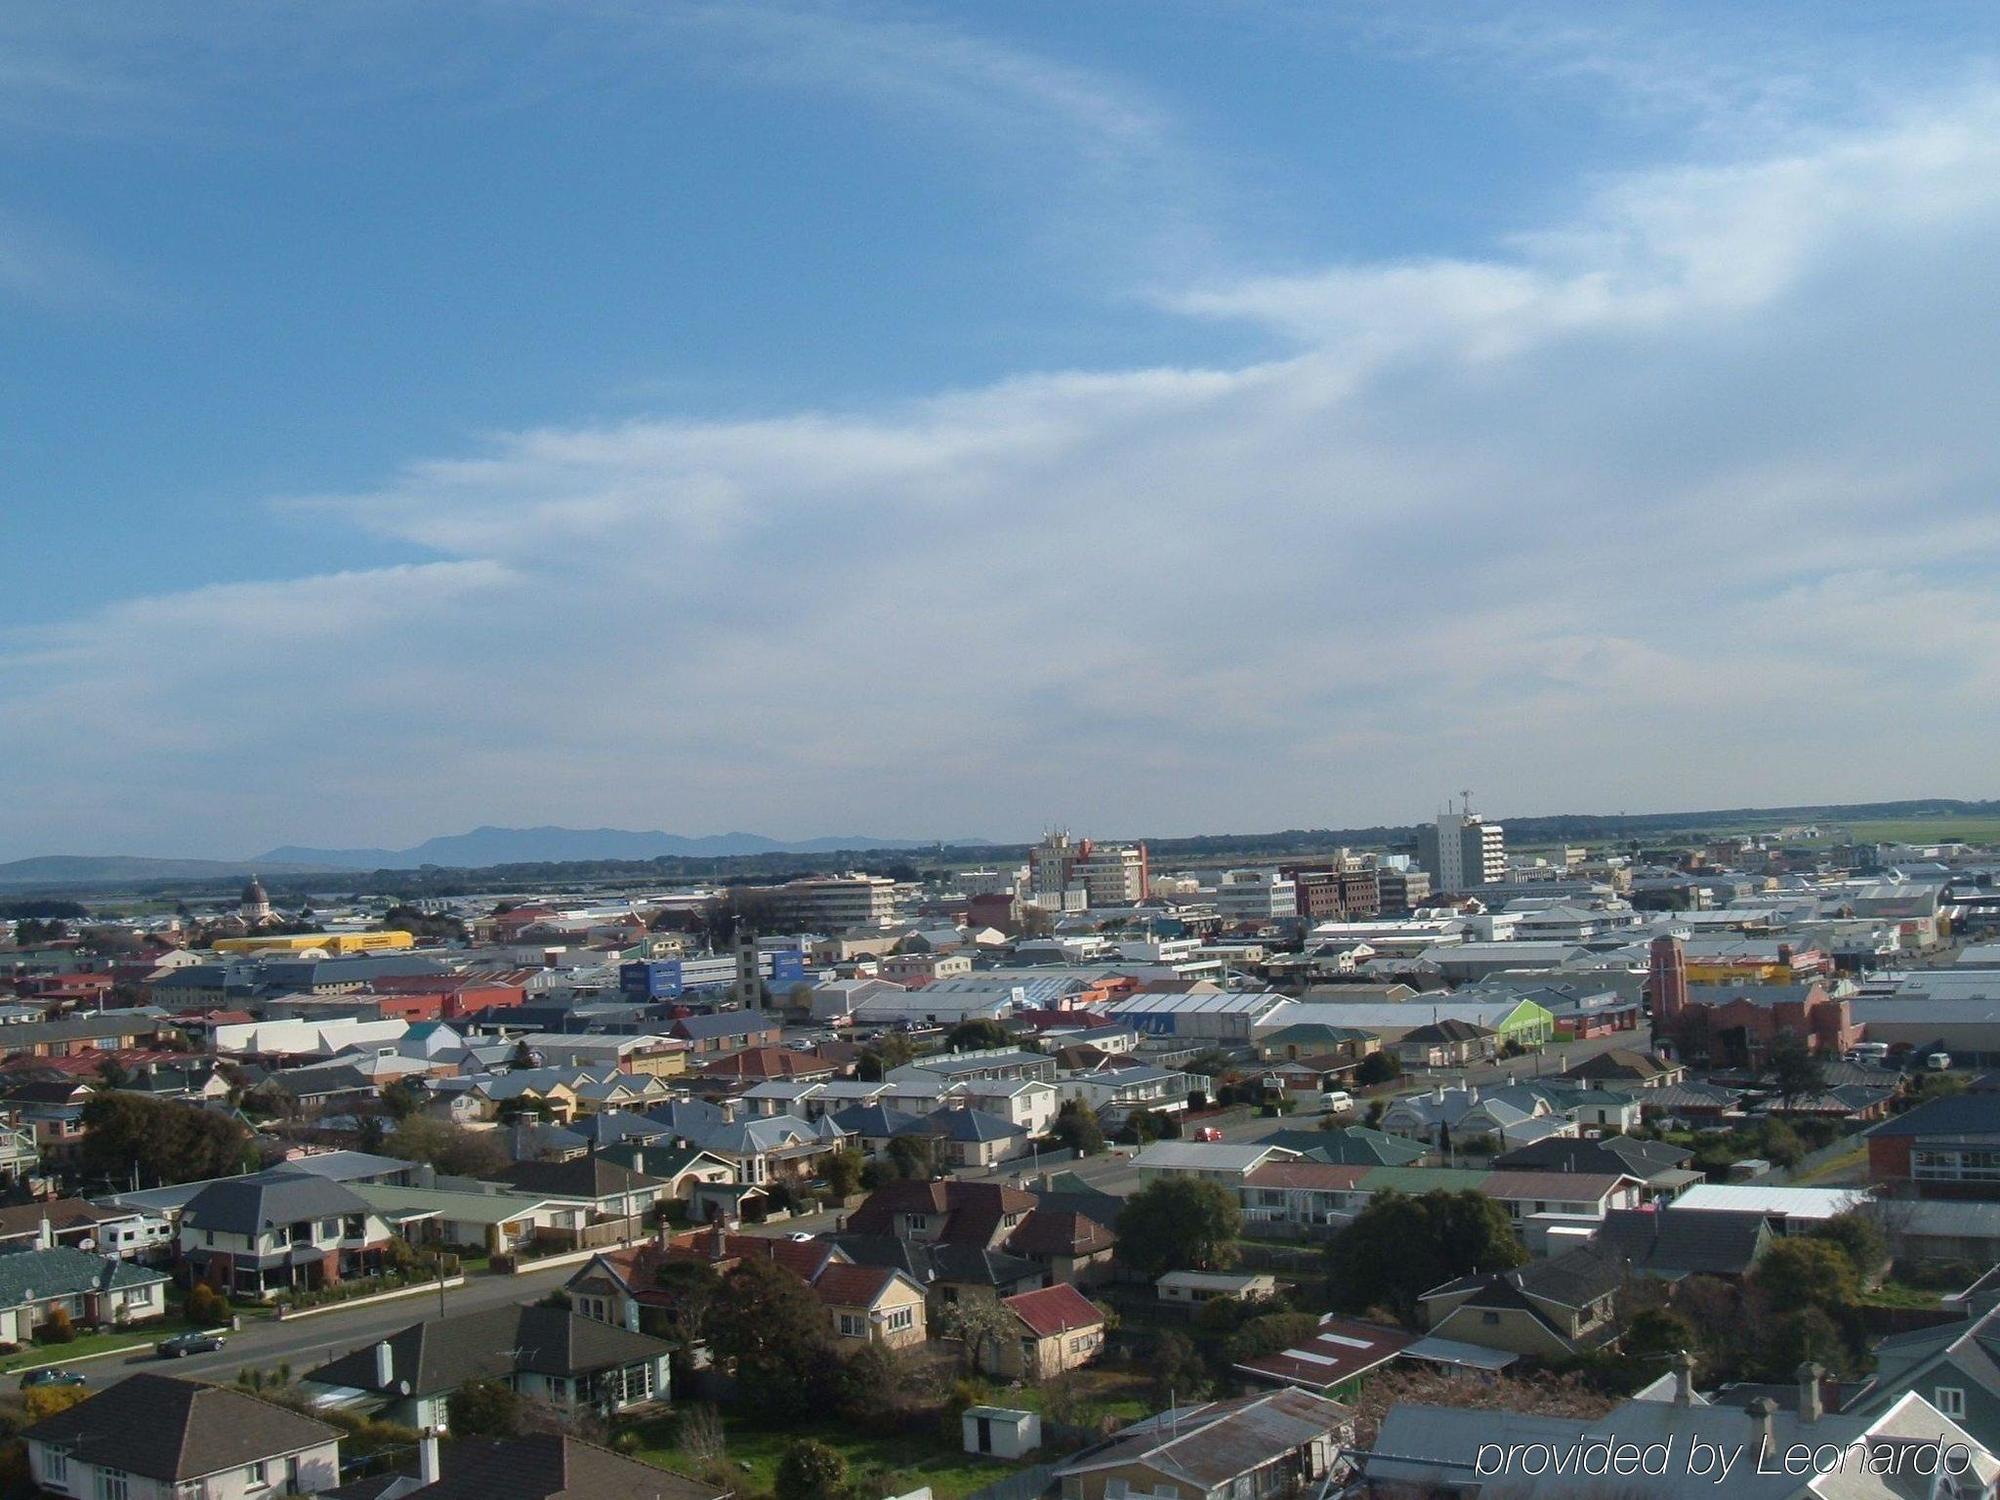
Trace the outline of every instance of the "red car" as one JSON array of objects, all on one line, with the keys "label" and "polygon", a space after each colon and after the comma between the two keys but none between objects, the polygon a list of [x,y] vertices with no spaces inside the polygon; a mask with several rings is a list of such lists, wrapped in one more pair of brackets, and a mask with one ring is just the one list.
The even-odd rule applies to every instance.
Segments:
[{"label": "red car", "polygon": [[1193,1140],[1200,1142],[1220,1142],[1224,1139],[1222,1129],[1214,1126],[1204,1126],[1196,1129],[1193,1133]]}]

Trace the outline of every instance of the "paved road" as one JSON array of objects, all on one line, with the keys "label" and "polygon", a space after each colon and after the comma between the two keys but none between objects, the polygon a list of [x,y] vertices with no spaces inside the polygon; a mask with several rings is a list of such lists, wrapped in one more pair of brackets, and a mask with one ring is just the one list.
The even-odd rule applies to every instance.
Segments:
[{"label": "paved road", "polygon": [[[227,1348],[217,1353],[164,1361],[147,1350],[137,1354],[82,1362],[76,1368],[88,1376],[92,1389],[108,1386],[137,1371],[152,1370],[229,1384],[244,1366],[267,1370],[288,1362],[295,1378],[311,1368],[415,1322],[439,1316],[439,1299],[434,1293],[293,1320],[247,1319],[239,1332],[225,1333]],[[511,1277],[482,1275],[444,1293],[445,1311],[454,1314],[536,1299],[574,1275],[581,1263]]]}]

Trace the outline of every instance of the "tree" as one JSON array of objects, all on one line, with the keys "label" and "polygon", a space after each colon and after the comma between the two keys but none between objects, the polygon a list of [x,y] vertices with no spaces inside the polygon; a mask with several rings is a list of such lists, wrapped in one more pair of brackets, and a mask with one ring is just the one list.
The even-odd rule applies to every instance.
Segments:
[{"label": "tree", "polygon": [[391,1155],[430,1164],[440,1174],[476,1178],[494,1176],[510,1165],[505,1145],[497,1131],[476,1132],[459,1125],[421,1115],[412,1115],[401,1120],[386,1142]]},{"label": "tree", "polygon": [[1762,1122],[1758,1134],[1758,1149],[1766,1159],[1779,1166],[1789,1168],[1797,1164],[1805,1153],[1805,1148],[1796,1129],[1782,1119],[1768,1118]]},{"label": "tree", "polygon": [[1399,1056],[1392,1052],[1378,1050],[1364,1058],[1357,1067],[1354,1075],[1356,1083],[1365,1087],[1391,1082],[1402,1075],[1404,1070]]},{"label": "tree", "polygon": [[1819,1057],[1813,1052],[1805,1039],[1793,1031],[1785,1030],[1775,1035],[1761,1074],[1770,1077],[1778,1091],[1781,1111],[1788,1112],[1794,1099],[1822,1092],[1826,1086],[1825,1069]]},{"label": "tree", "polygon": [[1419,1295],[1433,1287],[1476,1271],[1505,1270],[1521,1264],[1528,1258],[1501,1204],[1471,1190],[1454,1193],[1437,1191],[1414,1197],[1390,1191],[1374,1194],[1362,1212],[1327,1243],[1329,1290],[1336,1304],[1353,1312],[1385,1307],[1405,1322],[1415,1323]]},{"label": "tree", "polygon": [[1673,1356],[1681,1352],[1697,1353],[1701,1341],[1696,1330],[1686,1317],[1668,1307],[1652,1307],[1639,1312],[1629,1320],[1619,1341],[1619,1347],[1630,1362],[1647,1370],[1649,1379],[1667,1369]]},{"label": "tree", "polygon": [[122,1182],[131,1180],[135,1167],[142,1185],[167,1185],[238,1173],[255,1160],[250,1132],[241,1122],[228,1115],[176,1100],[158,1099],[137,1093],[114,1091],[97,1094],[85,1103],[82,1115],[85,1133],[79,1164],[83,1175]]},{"label": "tree", "polygon": [[1072,1099],[1061,1106],[1051,1130],[1052,1137],[1061,1145],[1075,1152],[1080,1157],[1102,1154],[1106,1144],[1104,1132],[1095,1110],[1082,1100]]},{"label": "tree", "polygon": [[787,1446],[776,1472],[774,1484],[775,1500],[844,1500],[847,1483],[847,1461],[840,1453],[816,1439],[798,1439]]},{"label": "tree", "polygon": [[947,1305],[940,1321],[940,1331],[945,1337],[961,1340],[963,1366],[969,1372],[980,1369],[982,1354],[1018,1334],[1018,1323],[1011,1311],[992,1301],[981,1299],[965,1299]]},{"label": "tree", "polygon": [[907,1133],[891,1137],[885,1151],[885,1157],[900,1178],[928,1180],[935,1175],[935,1141],[927,1134]]},{"label": "tree", "polygon": [[68,1409],[90,1398],[93,1393],[85,1387],[47,1385],[32,1387],[21,1394],[26,1416],[24,1425],[31,1425]]},{"label": "tree", "polygon": [[448,1396],[447,1410],[449,1430],[454,1437],[513,1437],[520,1434],[523,1416],[522,1396],[500,1380],[475,1380],[466,1382]]},{"label": "tree", "polygon": [[36,1341],[46,1344],[64,1344],[74,1341],[77,1335],[73,1320],[68,1310],[59,1305],[52,1309],[47,1319],[36,1328],[33,1335]]},{"label": "tree", "polygon": [[384,1105],[393,1119],[400,1122],[419,1112],[423,1104],[423,1093],[408,1079],[398,1079],[381,1091],[381,1097]]},{"label": "tree", "polygon": [[1170,1402],[1182,1403],[1201,1400],[1207,1393],[1210,1385],[1207,1367],[1192,1341],[1184,1334],[1168,1328],[1155,1335],[1150,1347],[1147,1366],[1151,1378],[1153,1406],[1164,1409]]},{"label": "tree", "polygon": [[1825,1221],[1810,1231],[1809,1237],[1826,1241],[1837,1246],[1847,1258],[1861,1284],[1871,1282],[1889,1258],[1887,1239],[1879,1225],[1870,1216],[1857,1210],[1850,1210]]},{"label": "tree", "polygon": [[196,1282],[186,1297],[183,1310],[187,1320],[198,1327],[212,1327],[228,1321],[231,1316],[227,1299],[207,1282]]},{"label": "tree", "polygon": [[745,1260],[724,1277],[708,1321],[716,1354],[734,1363],[743,1402],[776,1426],[797,1420],[811,1412],[822,1396],[832,1353],[826,1312],[809,1286],[802,1280],[767,1259]]},{"label": "tree", "polygon": [[1224,1269],[1235,1260],[1234,1242],[1241,1229],[1241,1213],[1237,1198],[1219,1184],[1192,1177],[1176,1175],[1157,1178],[1131,1196],[1118,1220],[1116,1254],[1119,1262],[1153,1278],[1175,1269],[1211,1270]]},{"label": "tree", "polygon": [[537,1055],[524,1037],[509,1056],[508,1071],[518,1071],[532,1069],[540,1065]]},{"label": "tree", "polygon": [[907,1037],[898,1032],[882,1033],[861,1053],[856,1062],[856,1077],[863,1081],[879,1081],[890,1071],[911,1061],[914,1056],[914,1049]]},{"label": "tree", "polygon": [[832,1196],[843,1199],[857,1191],[866,1162],[861,1152],[853,1148],[846,1148],[829,1155],[822,1170]]},{"label": "tree", "polygon": [[1758,1262],[1751,1274],[1752,1286],[1767,1299],[1773,1312],[1783,1315],[1814,1307],[1826,1312],[1843,1311],[1859,1303],[1861,1282],[1844,1246],[1831,1240],[1804,1236],[1786,1238],[1774,1244]]},{"label": "tree", "polygon": [[127,1087],[132,1081],[132,1072],[113,1056],[106,1056],[99,1064],[97,1070],[99,1076],[107,1088],[115,1090]]},{"label": "tree", "polygon": [[1010,1046],[1010,1039],[1004,1028],[996,1021],[989,1019],[969,1019],[959,1023],[947,1033],[944,1044],[947,1051],[960,1051],[998,1049]]},{"label": "tree", "polygon": [[1276,1312],[1254,1317],[1242,1323],[1227,1342],[1227,1357],[1231,1366],[1285,1350],[1305,1343],[1314,1337],[1319,1325],[1318,1317],[1310,1313]]},{"label": "tree", "polygon": [[670,1258],[661,1262],[654,1274],[657,1287],[667,1295],[667,1320],[674,1334],[690,1344],[701,1342],[707,1337],[710,1312],[721,1292],[721,1276],[705,1261]]},{"label": "tree", "polygon": [[842,1361],[833,1373],[833,1398],[841,1416],[850,1422],[867,1423],[891,1416],[904,1382],[903,1367],[897,1355],[883,1346],[870,1342]]}]

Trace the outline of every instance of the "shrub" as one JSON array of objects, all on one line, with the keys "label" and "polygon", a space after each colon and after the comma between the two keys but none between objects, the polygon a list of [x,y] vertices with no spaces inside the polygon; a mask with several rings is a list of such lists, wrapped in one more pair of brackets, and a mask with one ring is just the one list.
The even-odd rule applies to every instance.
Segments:
[{"label": "shrub", "polygon": [[847,1483],[847,1464],[843,1455],[813,1438],[792,1442],[786,1449],[776,1472],[774,1487],[776,1500],[841,1500]]},{"label": "shrub", "polygon": [[59,1306],[52,1310],[48,1319],[35,1330],[34,1337],[37,1342],[48,1344],[66,1344],[76,1339],[76,1330],[71,1316],[66,1309]]},{"label": "shrub", "polygon": [[70,1408],[89,1398],[90,1393],[85,1387],[48,1385],[32,1387],[21,1394],[28,1424],[36,1423]]},{"label": "shrub", "polygon": [[199,1327],[212,1327],[229,1321],[231,1312],[226,1298],[206,1282],[197,1282],[187,1296],[183,1311],[187,1321]]}]

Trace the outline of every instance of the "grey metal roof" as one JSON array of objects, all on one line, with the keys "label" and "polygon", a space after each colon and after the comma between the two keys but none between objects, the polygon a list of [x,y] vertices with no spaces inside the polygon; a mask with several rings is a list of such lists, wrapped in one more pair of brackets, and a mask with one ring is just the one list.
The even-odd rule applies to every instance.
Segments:
[{"label": "grey metal roof", "polygon": [[184,1206],[181,1222],[184,1226],[253,1236],[272,1225],[317,1218],[367,1212],[367,1203],[350,1189],[323,1176],[288,1165],[240,1177],[217,1179],[205,1184]]},{"label": "grey metal roof", "polygon": [[64,1449],[79,1462],[173,1484],[332,1443],[339,1435],[327,1425],[235,1390],[142,1371],[27,1429],[23,1436]]}]

